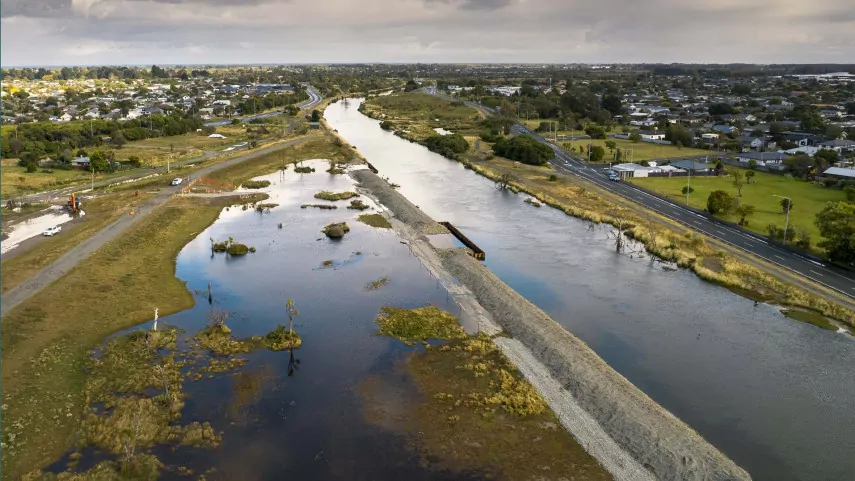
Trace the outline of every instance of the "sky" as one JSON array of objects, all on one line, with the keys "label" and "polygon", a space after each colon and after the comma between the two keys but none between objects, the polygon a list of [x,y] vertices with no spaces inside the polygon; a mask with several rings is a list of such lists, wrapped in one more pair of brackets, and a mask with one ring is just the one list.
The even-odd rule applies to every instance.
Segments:
[{"label": "sky", "polygon": [[851,63],[855,62],[855,0],[372,0],[1,0],[2,66],[114,65],[276,63],[447,62],[474,63]]}]

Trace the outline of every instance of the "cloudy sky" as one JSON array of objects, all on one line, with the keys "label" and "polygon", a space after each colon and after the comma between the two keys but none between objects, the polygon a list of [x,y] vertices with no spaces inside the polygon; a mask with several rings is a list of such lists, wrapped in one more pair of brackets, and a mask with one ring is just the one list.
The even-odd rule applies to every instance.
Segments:
[{"label": "cloudy sky", "polygon": [[2,66],[137,64],[393,62],[658,62],[855,63],[855,0],[341,0],[2,0]]}]

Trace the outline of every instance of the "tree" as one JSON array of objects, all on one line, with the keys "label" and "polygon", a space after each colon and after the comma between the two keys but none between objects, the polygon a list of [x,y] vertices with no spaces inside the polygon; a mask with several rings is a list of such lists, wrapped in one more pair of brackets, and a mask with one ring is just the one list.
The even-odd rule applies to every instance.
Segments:
[{"label": "tree", "polygon": [[317,109],[313,109],[311,113],[311,122],[319,122],[320,120],[320,113]]},{"label": "tree", "polygon": [[604,159],[605,152],[602,146],[592,146],[590,150],[590,161],[596,163],[602,161],[603,157]]},{"label": "tree", "polygon": [[593,139],[602,139],[606,138],[605,130],[602,126],[591,124],[585,128],[585,133]]},{"label": "tree", "polygon": [[729,213],[733,205],[733,198],[726,192],[721,190],[717,190],[710,193],[707,202],[707,211],[714,215],[719,214],[725,214]]},{"label": "tree", "polygon": [[619,95],[611,93],[607,93],[603,95],[601,104],[602,108],[609,111],[613,115],[619,115],[623,112],[622,101],[621,97]]},{"label": "tree", "polygon": [[825,129],[825,135],[830,138],[834,139],[838,139],[843,136],[844,131],[843,127],[838,125],[828,124]]},{"label": "tree", "polygon": [[695,189],[692,187],[688,185],[684,186],[683,186],[681,190],[682,194],[685,195],[693,193]]},{"label": "tree", "polygon": [[758,164],[757,160],[756,160],[752,158],[751,160],[750,158],[747,164],[749,170],[753,171],[757,168]]},{"label": "tree", "polygon": [[676,145],[691,145],[694,138],[694,136],[683,127],[684,126],[677,124],[667,126],[665,133],[665,139]]},{"label": "tree", "polygon": [[630,133],[629,138],[632,142],[640,142],[642,139],[640,134],[636,131]]},{"label": "tree", "polygon": [[23,142],[16,138],[11,138],[8,140],[9,148],[10,152],[15,156],[19,155],[25,148]]},{"label": "tree", "polygon": [[26,166],[26,172],[29,173],[34,173],[38,171],[38,165],[34,162],[29,162]]},{"label": "tree", "polygon": [[831,260],[851,265],[855,260],[855,204],[846,202],[829,202],[823,210],[818,213],[815,219],[815,223],[824,239],[818,245],[824,248]]},{"label": "tree", "polygon": [[404,90],[407,92],[416,90],[420,88],[420,85],[412,79],[407,81],[406,85]]},{"label": "tree", "polygon": [[90,156],[90,170],[94,172],[104,172],[108,170],[109,166],[107,161],[103,153],[99,150],[94,152]]},{"label": "tree", "polygon": [[738,195],[740,197],[742,197],[742,189],[745,183],[745,176],[742,171],[738,170],[734,170],[731,174],[733,178],[732,182],[733,186],[737,189]]},{"label": "tree", "polygon": [[289,319],[289,333],[293,333],[293,318],[298,315],[299,315],[299,311],[296,309],[294,301],[289,298],[286,303],[286,311],[288,315]]},{"label": "tree", "polygon": [[134,168],[140,167],[141,163],[140,157],[136,156],[131,156],[128,158],[128,162],[132,167],[136,167]]},{"label": "tree", "polygon": [[855,202],[855,186],[851,185],[847,185],[843,190],[846,195],[848,203],[849,202]]},{"label": "tree", "polygon": [[779,203],[781,206],[784,214],[786,214],[790,211],[791,211],[794,205],[793,201],[791,199],[787,198],[782,198],[780,202]]},{"label": "tree", "polygon": [[515,179],[513,175],[507,172],[502,174],[496,182],[498,188],[502,189],[506,189],[509,187],[510,183],[514,181]]},{"label": "tree", "polygon": [[810,172],[813,162],[811,158],[805,154],[800,152],[785,159],[784,163],[793,175],[801,177],[807,176]]},{"label": "tree", "polygon": [[753,138],[761,138],[765,136],[765,132],[761,129],[755,129],[751,131],[750,136]]},{"label": "tree", "polygon": [[708,109],[710,115],[717,116],[736,113],[733,107],[726,103],[714,103],[709,106]]},{"label": "tree", "polygon": [[742,226],[748,225],[747,217],[751,216],[754,212],[756,208],[752,205],[744,204],[740,205],[736,208],[734,213],[740,218],[738,224]]},{"label": "tree", "polygon": [[605,147],[608,148],[610,153],[614,152],[617,146],[616,142],[611,140],[604,142]]},{"label": "tree", "polygon": [[[528,135],[519,135],[508,140],[503,138],[494,143],[492,149],[494,154],[508,159],[517,161],[531,165],[544,165],[550,160],[554,158],[555,154],[551,148],[538,142],[532,137]],[[453,137],[451,136],[440,136],[443,137]]]},{"label": "tree", "polygon": [[813,159],[817,174],[822,172],[835,163],[840,161],[840,156],[835,150],[829,149],[821,149],[814,154]]},{"label": "tree", "polygon": [[117,131],[117,133],[113,136],[112,141],[113,145],[120,149],[124,146],[127,142],[124,136],[121,131]]},{"label": "tree", "polygon": [[755,182],[756,171],[750,170],[749,171],[745,173],[746,181],[747,184],[751,184]]}]

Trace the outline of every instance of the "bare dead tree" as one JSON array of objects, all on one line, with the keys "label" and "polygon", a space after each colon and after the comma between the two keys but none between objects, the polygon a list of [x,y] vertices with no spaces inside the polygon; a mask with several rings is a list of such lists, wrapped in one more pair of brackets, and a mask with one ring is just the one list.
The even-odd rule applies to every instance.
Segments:
[{"label": "bare dead tree", "polygon": [[129,464],[135,455],[136,446],[142,421],[142,406],[141,402],[138,406],[133,429],[128,434],[129,436],[123,441],[125,454],[124,461],[126,465]]},{"label": "bare dead tree", "polygon": [[501,189],[506,189],[509,187],[510,183],[516,180],[512,174],[506,172],[501,175],[496,182],[497,187]]}]

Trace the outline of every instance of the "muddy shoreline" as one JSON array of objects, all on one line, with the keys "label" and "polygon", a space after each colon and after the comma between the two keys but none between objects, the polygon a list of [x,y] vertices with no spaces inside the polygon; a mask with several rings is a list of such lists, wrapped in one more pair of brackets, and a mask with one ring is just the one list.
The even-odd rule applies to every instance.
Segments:
[{"label": "muddy shoreline", "polygon": [[369,169],[353,170],[350,175],[360,183],[360,189],[389,210],[384,213],[401,236],[409,243],[411,250],[442,283],[461,306],[461,322],[467,330],[475,328],[492,336],[504,330],[514,338],[495,338],[495,342],[547,401],[564,426],[617,480],[641,480],[645,479],[715,481],[751,479],[749,475],[689,427],[653,401],[608,365],[585,344],[504,283],[488,269],[461,249],[443,249],[432,246],[425,235],[448,232]]}]

